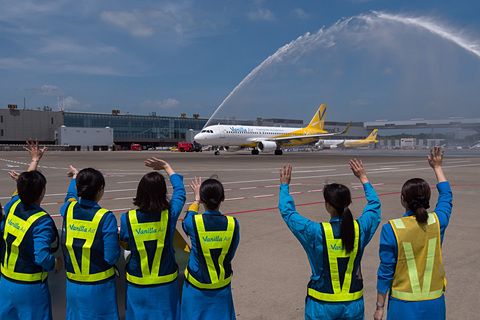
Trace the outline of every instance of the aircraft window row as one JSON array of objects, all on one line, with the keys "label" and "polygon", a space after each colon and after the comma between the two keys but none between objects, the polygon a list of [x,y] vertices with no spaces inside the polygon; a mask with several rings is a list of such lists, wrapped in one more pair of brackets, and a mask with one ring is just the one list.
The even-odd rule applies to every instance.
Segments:
[{"label": "aircraft window row", "polygon": [[230,133],[245,134],[249,133],[252,134],[250,133],[259,134],[266,134],[275,135],[279,133],[271,132],[258,132],[254,131],[250,132],[245,132],[237,131],[239,132],[230,131],[226,131],[226,133]]}]

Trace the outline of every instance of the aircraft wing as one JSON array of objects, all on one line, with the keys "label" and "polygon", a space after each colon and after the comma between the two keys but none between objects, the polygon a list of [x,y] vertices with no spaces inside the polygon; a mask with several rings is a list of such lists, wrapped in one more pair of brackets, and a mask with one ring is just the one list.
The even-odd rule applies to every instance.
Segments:
[{"label": "aircraft wing", "polygon": [[265,139],[265,140],[279,142],[297,140],[316,138],[330,137],[331,136],[339,135],[343,134],[347,132],[352,122],[351,120],[348,125],[346,127],[342,132],[328,133],[323,133],[313,134],[298,136],[286,136],[282,137],[272,138]]}]

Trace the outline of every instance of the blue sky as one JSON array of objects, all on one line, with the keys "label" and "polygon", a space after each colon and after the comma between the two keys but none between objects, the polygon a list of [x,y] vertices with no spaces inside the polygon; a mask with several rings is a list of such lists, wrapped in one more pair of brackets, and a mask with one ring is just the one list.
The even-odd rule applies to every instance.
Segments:
[{"label": "blue sky", "polygon": [[269,1],[125,1],[121,0],[49,1],[22,1],[0,0],[0,108],[14,103],[23,108],[25,97],[27,108],[49,106],[56,111],[58,105],[68,111],[103,112],[110,113],[112,109],[144,115],[154,112],[158,115],[174,116],[197,113],[207,119],[247,75],[268,59],[223,105],[217,116],[223,118],[291,118],[309,121],[319,104],[328,103],[327,119],[338,121],[373,121],[378,119],[401,120],[413,118],[439,119],[458,116],[479,117],[480,97],[480,4],[475,1],[370,1],[366,0],[292,1],[275,0]]}]

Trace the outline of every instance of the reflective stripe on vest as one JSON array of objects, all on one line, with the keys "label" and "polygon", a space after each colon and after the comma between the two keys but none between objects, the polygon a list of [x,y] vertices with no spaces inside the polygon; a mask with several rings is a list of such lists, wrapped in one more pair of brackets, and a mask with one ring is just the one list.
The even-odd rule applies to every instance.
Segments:
[{"label": "reflective stripe on vest", "polygon": [[[108,211],[107,209],[99,209],[96,213],[92,221],[78,220],[73,218],[73,209],[78,202],[74,201],[68,207],[66,215],[66,224],[65,228],[67,229],[66,236],[66,246],[74,271],[74,272],[66,272],[68,279],[81,282],[95,282],[105,280],[114,275],[114,269],[112,267],[105,271],[93,274],[90,273],[90,253],[92,245],[99,228],[99,224],[102,218]],[[80,267],[76,258],[73,246],[74,239],[80,239],[85,241],[82,247],[82,263]]]},{"label": "reflective stripe on vest", "polygon": [[441,251],[440,232],[440,227],[436,213],[429,213],[427,223],[418,223],[414,216],[405,217],[400,219],[391,220],[390,223],[395,234],[398,247],[398,253],[396,269],[392,282],[391,296],[403,300],[412,301],[429,300],[441,297],[444,291],[444,269]]},{"label": "reflective stripe on vest", "polygon": [[[161,211],[161,220],[156,222],[142,223],[138,222],[136,210],[132,210],[128,212],[129,220],[135,243],[140,258],[140,262],[142,277],[137,277],[126,272],[126,279],[130,282],[139,285],[151,285],[167,283],[175,280],[178,274],[178,270],[171,274],[160,276],[159,272],[161,264],[161,259],[167,234],[169,219],[168,210]],[[157,244],[151,269],[150,270],[148,255],[145,246],[145,241],[156,241]]]},{"label": "reflective stripe on vest", "polygon": [[[200,289],[217,289],[225,287],[231,282],[232,274],[225,279],[225,275],[224,260],[232,244],[235,226],[235,221],[233,217],[225,216],[227,219],[227,231],[205,231],[205,228],[202,215],[195,215],[194,219],[199,237],[198,242],[200,244],[201,250],[206,262],[208,271],[210,278],[210,283],[203,283],[194,278],[193,275],[188,272],[188,266],[185,272],[186,281]],[[219,271],[218,273],[210,251],[213,249],[222,249],[217,262]]]},{"label": "reflective stripe on vest", "polygon": [[[25,221],[14,214],[16,208],[21,201],[22,200],[17,200],[11,207],[5,222],[4,235],[3,235],[6,247],[4,260],[1,266],[1,272],[4,276],[13,280],[28,282],[44,282],[48,275],[48,272],[39,272],[31,274],[29,273],[22,273],[15,271],[15,269],[19,255],[19,248],[23,241],[25,236],[35,221],[48,214],[46,212],[42,211],[32,215]],[[8,254],[7,245],[8,247],[7,238],[9,234],[15,237],[15,239],[12,243],[10,253]]]},{"label": "reflective stripe on vest", "polygon": [[[325,237],[328,255],[331,282],[334,293],[328,293],[320,292],[312,288],[308,288],[308,295],[318,300],[332,302],[353,301],[363,297],[363,287],[360,291],[354,292],[350,292],[352,280],[352,275],[354,267],[354,263],[358,252],[359,240],[359,226],[357,221],[354,221],[354,232],[355,234],[353,250],[347,254],[342,245],[342,240],[334,238],[332,227],[330,223],[322,223],[325,233]],[[346,271],[344,275],[343,286],[341,286],[340,276],[338,265],[338,258],[348,258],[348,263]]]}]

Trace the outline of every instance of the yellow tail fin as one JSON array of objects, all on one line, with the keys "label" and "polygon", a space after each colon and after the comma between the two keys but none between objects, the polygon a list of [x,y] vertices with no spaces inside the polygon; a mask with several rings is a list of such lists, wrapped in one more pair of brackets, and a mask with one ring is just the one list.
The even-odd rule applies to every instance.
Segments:
[{"label": "yellow tail fin", "polygon": [[326,104],[322,104],[319,108],[310,122],[308,126],[308,128],[311,128],[317,130],[323,130],[327,105]]},{"label": "yellow tail fin", "polygon": [[374,129],[369,135],[366,139],[367,140],[376,140],[377,135],[378,131],[378,129]]}]

